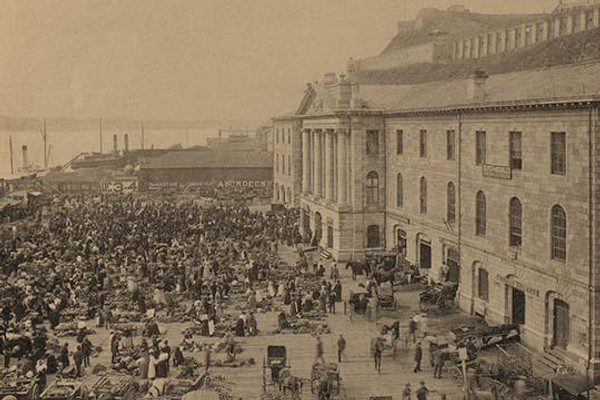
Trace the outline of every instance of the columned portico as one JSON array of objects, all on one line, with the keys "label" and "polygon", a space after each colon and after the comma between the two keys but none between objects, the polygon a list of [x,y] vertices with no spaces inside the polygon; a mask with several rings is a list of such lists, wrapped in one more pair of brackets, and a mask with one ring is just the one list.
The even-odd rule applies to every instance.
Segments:
[{"label": "columned portico", "polygon": [[321,130],[314,130],[313,133],[314,172],[313,179],[313,193],[315,197],[319,197],[321,195],[322,187],[322,168],[321,157],[322,151]]}]

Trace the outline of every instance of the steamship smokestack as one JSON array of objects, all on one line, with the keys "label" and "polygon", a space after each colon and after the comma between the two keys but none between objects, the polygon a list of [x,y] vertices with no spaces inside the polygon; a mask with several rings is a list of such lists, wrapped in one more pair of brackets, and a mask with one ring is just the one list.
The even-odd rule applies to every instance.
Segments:
[{"label": "steamship smokestack", "polygon": [[128,152],[129,150],[128,134],[124,134],[124,152]]},{"label": "steamship smokestack", "polygon": [[113,136],[113,150],[116,154],[118,151],[118,147],[117,136],[115,133]]}]

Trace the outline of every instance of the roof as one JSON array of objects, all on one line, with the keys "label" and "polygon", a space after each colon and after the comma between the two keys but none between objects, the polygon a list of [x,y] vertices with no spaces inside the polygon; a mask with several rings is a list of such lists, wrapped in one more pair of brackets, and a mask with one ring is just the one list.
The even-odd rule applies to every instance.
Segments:
[{"label": "roof", "polygon": [[71,171],[64,171],[52,172],[46,175],[43,179],[50,182],[95,182],[123,175],[123,171],[119,170],[102,168],[86,168],[84,169],[79,169]]},{"label": "roof", "polygon": [[145,164],[142,165],[141,169],[187,168],[272,168],[272,154],[265,152],[254,152],[256,151],[240,152],[212,151],[191,151],[187,152],[176,152],[168,153],[162,156],[147,160]]},{"label": "roof", "polygon": [[[485,84],[485,99],[482,103],[498,103],[570,98],[585,95],[600,95],[600,63],[567,66],[541,70],[534,70],[489,76]],[[467,96],[467,88],[469,79],[434,82],[412,85],[361,85],[359,97],[367,104],[367,108],[378,109],[420,109],[441,108],[466,105],[475,103]]]},{"label": "roof", "polygon": [[432,42],[442,39],[457,39],[461,37],[470,37],[492,31],[513,27],[545,18],[546,14],[524,14],[520,15],[510,14],[483,14],[467,12],[439,10],[434,8],[421,9],[415,21],[402,23],[405,30],[397,34],[383,50],[382,54],[389,54],[401,49],[409,47]]}]

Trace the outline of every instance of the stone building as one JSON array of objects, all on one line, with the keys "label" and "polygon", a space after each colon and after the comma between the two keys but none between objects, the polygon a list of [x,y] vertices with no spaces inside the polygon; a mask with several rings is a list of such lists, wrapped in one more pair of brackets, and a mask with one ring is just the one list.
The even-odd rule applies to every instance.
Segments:
[{"label": "stone building", "polygon": [[443,276],[459,283],[459,304],[463,310],[484,316],[490,323],[521,323],[524,342],[540,351],[546,350],[565,358],[580,370],[598,374],[600,367],[600,215],[600,136],[598,106],[600,102],[600,63],[575,65],[489,76],[479,71],[468,79],[408,85],[361,85],[343,76],[334,79],[330,73],[322,83],[309,86],[295,113],[274,118],[275,127],[292,135],[276,152],[291,154],[291,178],[279,179],[275,173],[275,183],[293,189],[294,204],[301,208],[303,230],[338,260],[346,260],[373,251],[396,248],[435,281]]}]

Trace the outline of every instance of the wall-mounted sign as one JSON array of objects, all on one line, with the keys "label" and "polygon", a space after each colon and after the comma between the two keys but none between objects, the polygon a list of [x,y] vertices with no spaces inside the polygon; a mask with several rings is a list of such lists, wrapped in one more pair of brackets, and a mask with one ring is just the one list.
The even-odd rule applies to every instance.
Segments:
[{"label": "wall-mounted sign", "polygon": [[506,285],[522,291],[532,296],[539,297],[539,290],[528,286],[518,281],[513,277],[506,277],[499,274],[495,277],[497,281],[505,284]]}]

